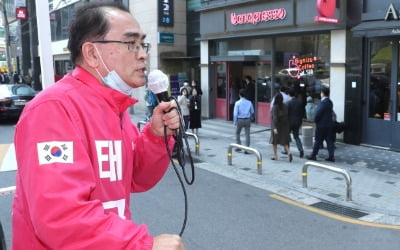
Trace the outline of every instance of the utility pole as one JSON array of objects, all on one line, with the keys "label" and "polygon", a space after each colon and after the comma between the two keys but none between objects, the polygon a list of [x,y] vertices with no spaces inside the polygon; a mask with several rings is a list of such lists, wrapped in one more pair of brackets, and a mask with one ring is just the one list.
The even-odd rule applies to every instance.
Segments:
[{"label": "utility pole", "polygon": [[54,70],[52,50],[50,25],[49,10],[49,6],[48,1],[36,0],[36,12],[37,24],[39,47],[39,54],[40,58],[41,74],[42,88],[44,89],[54,83]]},{"label": "utility pole", "polygon": [[12,69],[11,59],[10,50],[10,36],[8,19],[6,10],[5,1],[3,0],[0,3],[1,11],[2,9],[3,19],[3,23],[5,35],[6,53],[7,58],[8,72],[9,72],[9,74]]}]

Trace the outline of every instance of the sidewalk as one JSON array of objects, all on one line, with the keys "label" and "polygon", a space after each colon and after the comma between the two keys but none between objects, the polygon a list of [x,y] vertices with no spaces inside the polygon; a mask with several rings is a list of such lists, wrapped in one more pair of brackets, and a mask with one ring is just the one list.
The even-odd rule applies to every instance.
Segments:
[{"label": "sidewalk", "polygon": [[[270,132],[269,128],[252,124],[251,131],[251,146],[259,151],[262,156],[262,175],[257,174],[257,157],[253,154],[246,154],[232,151],[232,166],[228,166],[228,148],[231,143],[235,143],[235,126],[230,122],[216,119],[202,120],[202,127],[199,131],[200,151],[200,156],[195,156],[196,167],[204,169],[271,192],[309,206],[318,207],[363,221],[382,224],[395,225],[400,225],[400,153],[361,146],[351,145],[337,142],[335,153],[336,163],[323,161],[327,156],[327,150],[321,149],[317,158],[319,163],[344,169],[348,172],[352,179],[352,201],[346,201],[346,180],[341,174],[313,167],[308,167],[308,188],[303,188],[302,173],[302,168],[307,159],[300,158],[296,146],[292,142],[291,149],[294,158],[290,164],[287,156],[279,153],[279,160],[275,161],[270,160],[272,153],[272,146],[269,142]],[[137,122],[144,118],[144,114],[138,113],[133,115],[132,120]],[[189,142],[194,156],[194,140],[189,137]],[[311,152],[310,148],[305,148],[305,156]],[[242,142],[244,142],[244,131],[242,131]],[[277,147],[280,152],[282,147]]]}]

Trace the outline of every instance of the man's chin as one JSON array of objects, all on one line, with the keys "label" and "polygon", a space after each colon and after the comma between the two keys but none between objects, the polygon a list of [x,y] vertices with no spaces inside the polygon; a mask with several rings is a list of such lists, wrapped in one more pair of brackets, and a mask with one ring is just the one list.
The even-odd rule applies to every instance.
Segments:
[{"label": "man's chin", "polygon": [[145,78],[141,79],[137,79],[135,82],[135,80],[130,83],[129,85],[133,87],[134,88],[138,88],[144,86],[146,82]]}]

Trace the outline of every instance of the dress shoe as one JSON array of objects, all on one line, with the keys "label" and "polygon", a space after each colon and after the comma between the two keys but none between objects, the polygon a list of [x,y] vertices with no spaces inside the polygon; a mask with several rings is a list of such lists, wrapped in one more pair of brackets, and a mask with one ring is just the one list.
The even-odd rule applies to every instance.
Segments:
[{"label": "dress shoe", "polygon": [[234,150],[237,152],[241,152],[241,149],[238,148]]},{"label": "dress shoe", "polygon": [[304,152],[302,150],[300,153],[300,158],[303,158],[304,156]]},{"label": "dress shoe", "polygon": [[245,151],[244,154],[251,154],[247,151]]},{"label": "dress shoe", "polygon": [[305,157],[307,158],[305,159],[312,160],[316,161],[317,160],[315,156],[310,155]]},{"label": "dress shoe", "polygon": [[335,159],[333,158],[326,158],[325,161],[335,162]]},{"label": "dress shoe", "polygon": [[282,152],[281,150],[281,154],[282,154],[286,155],[287,153],[287,152],[283,150]]}]

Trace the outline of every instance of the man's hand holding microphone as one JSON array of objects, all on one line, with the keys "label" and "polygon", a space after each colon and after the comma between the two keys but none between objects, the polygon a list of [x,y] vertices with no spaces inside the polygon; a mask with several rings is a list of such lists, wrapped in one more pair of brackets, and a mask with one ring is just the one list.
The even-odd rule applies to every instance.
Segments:
[{"label": "man's hand holding microphone", "polygon": [[179,128],[180,124],[180,117],[176,109],[176,102],[170,100],[168,93],[168,88],[169,84],[167,75],[165,75],[162,71],[158,70],[153,70],[148,77],[148,88],[158,97],[159,103],[155,108],[153,112],[151,129],[153,133],[159,136],[164,136],[164,126],[167,126],[167,135],[175,135],[175,130]]}]

